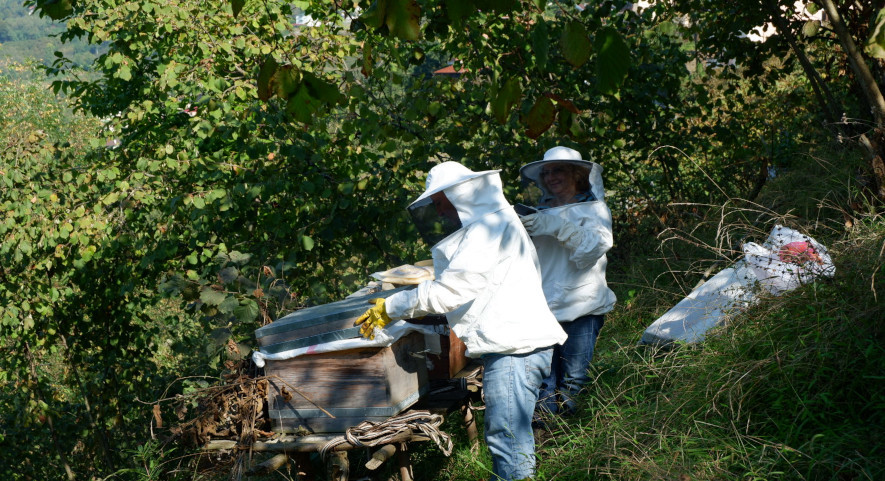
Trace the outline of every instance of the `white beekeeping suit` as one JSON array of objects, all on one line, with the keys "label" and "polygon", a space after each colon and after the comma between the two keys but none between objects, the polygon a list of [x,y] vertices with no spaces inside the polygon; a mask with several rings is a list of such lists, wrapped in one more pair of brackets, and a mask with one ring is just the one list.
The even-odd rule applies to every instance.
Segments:
[{"label": "white beekeeping suit", "polygon": [[522,182],[540,188],[538,203],[542,205],[550,196],[540,179],[541,168],[550,162],[563,163],[572,163],[588,169],[589,192],[582,192],[575,202],[556,207],[543,208],[532,216],[531,226],[526,222],[526,229],[544,234],[532,236],[541,264],[543,289],[550,308],[559,322],[568,322],[584,315],[600,315],[611,311],[616,301],[616,296],[608,286],[605,278],[607,262],[606,253],[613,245],[612,222],[611,212],[605,203],[602,179],[602,167],[595,163],[583,160],[575,150],[557,146],[545,153],[545,159],[525,165],[521,170]]},{"label": "white beekeeping suit", "polygon": [[[479,357],[487,353],[505,354],[522,354],[563,342],[566,336],[548,307],[543,294],[537,256],[531,241],[511,206],[504,197],[499,171],[474,172],[455,162],[447,162],[432,168],[427,180],[427,190],[408,207],[425,238],[434,236],[441,239],[431,248],[436,279],[423,282],[415,289],[394,294],[386,299],[386,312],[392,319],[413,318],[428,314],[445,314],[452,330],[466,344],[468,357]],[[439,192],[443,192],[457,213],[442,223],[431,198]],[[438,220],[434,226],[428,219]]]}]

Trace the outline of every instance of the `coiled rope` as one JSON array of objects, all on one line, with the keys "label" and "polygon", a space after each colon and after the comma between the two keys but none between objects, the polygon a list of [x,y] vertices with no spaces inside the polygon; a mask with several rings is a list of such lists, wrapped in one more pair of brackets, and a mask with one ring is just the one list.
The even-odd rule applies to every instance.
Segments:
[{"label": "coiled rope", "polygon": [[324,459],[336,446],[346,443],[359,447],[371,447],[388,444],[397,436],[405,433],[422,434],[430,438],[446,456],[450,455],[453,448],[450,435],[438,429],[444,420],[443,416],[425,411],[411,411],[402,415],[389,418],[385,421],[377,423],[365,421],[349,429],[341,436],[334,438],[325,444],[319,452]]}]

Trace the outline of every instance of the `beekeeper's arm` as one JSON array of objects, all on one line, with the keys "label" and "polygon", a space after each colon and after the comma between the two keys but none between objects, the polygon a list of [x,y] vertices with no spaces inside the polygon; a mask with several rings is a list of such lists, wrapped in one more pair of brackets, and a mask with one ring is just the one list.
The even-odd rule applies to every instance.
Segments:
[{"label": "beekeeper's arm", "polygon": [[585,269],[593,266],[613,245],[613,238],[610,215],[594,215],[584,217],[579,224],[554,214],[541,212],[520,218],[527,231],[532,236],[552,236],[564,246],[569,252],[569,260],[575,263],[579,269]]},{"label": "beekeeper's arm", "polygon": [[500,256],[496,249],[489,249],[485,244],[471,243],[469,235],[463,241],[452,257],[450,264],[435,280],[422,282],[416,289],[399,292],[388,297],[386,303],[388,315],[394,319],[414,318],[430,314],[443,314],[454,310],[478,297],[481,292],[489,286],[489,276]]}]

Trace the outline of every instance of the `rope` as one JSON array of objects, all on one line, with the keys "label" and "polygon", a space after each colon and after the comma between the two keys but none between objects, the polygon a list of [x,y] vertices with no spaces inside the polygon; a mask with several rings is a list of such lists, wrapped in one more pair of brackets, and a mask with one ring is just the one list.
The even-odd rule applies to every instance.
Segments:
[{"label": "rope", "polygon": [[341,436],[334,438],[325,444],[319,452],[324,459],[336,447],[342,444],[347,443],[357,447],[371,447],[388,444],[394,437],[408,432],[414,434],[421,433],[433,440],[445,456],[449,456],[453,448],[450,435],[440,430],[439,427],[444,420],[443,416],[425,411],[411,411],[400,416],[392,417],[380,423],[365,421],[356,426],[350,428]]}]

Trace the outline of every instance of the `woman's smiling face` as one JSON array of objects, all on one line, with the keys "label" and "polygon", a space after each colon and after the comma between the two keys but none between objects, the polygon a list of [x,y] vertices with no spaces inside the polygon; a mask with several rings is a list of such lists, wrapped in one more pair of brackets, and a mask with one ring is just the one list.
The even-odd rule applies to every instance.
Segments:
[{"label": "woman's smiling face", "polygon": [[575,195],[575,181],[567,167],[561,163],[550,163],[542,168],[540,175],[541,182],[546,187],[547,191],[555,197],[559,198],[566,194]]}]

